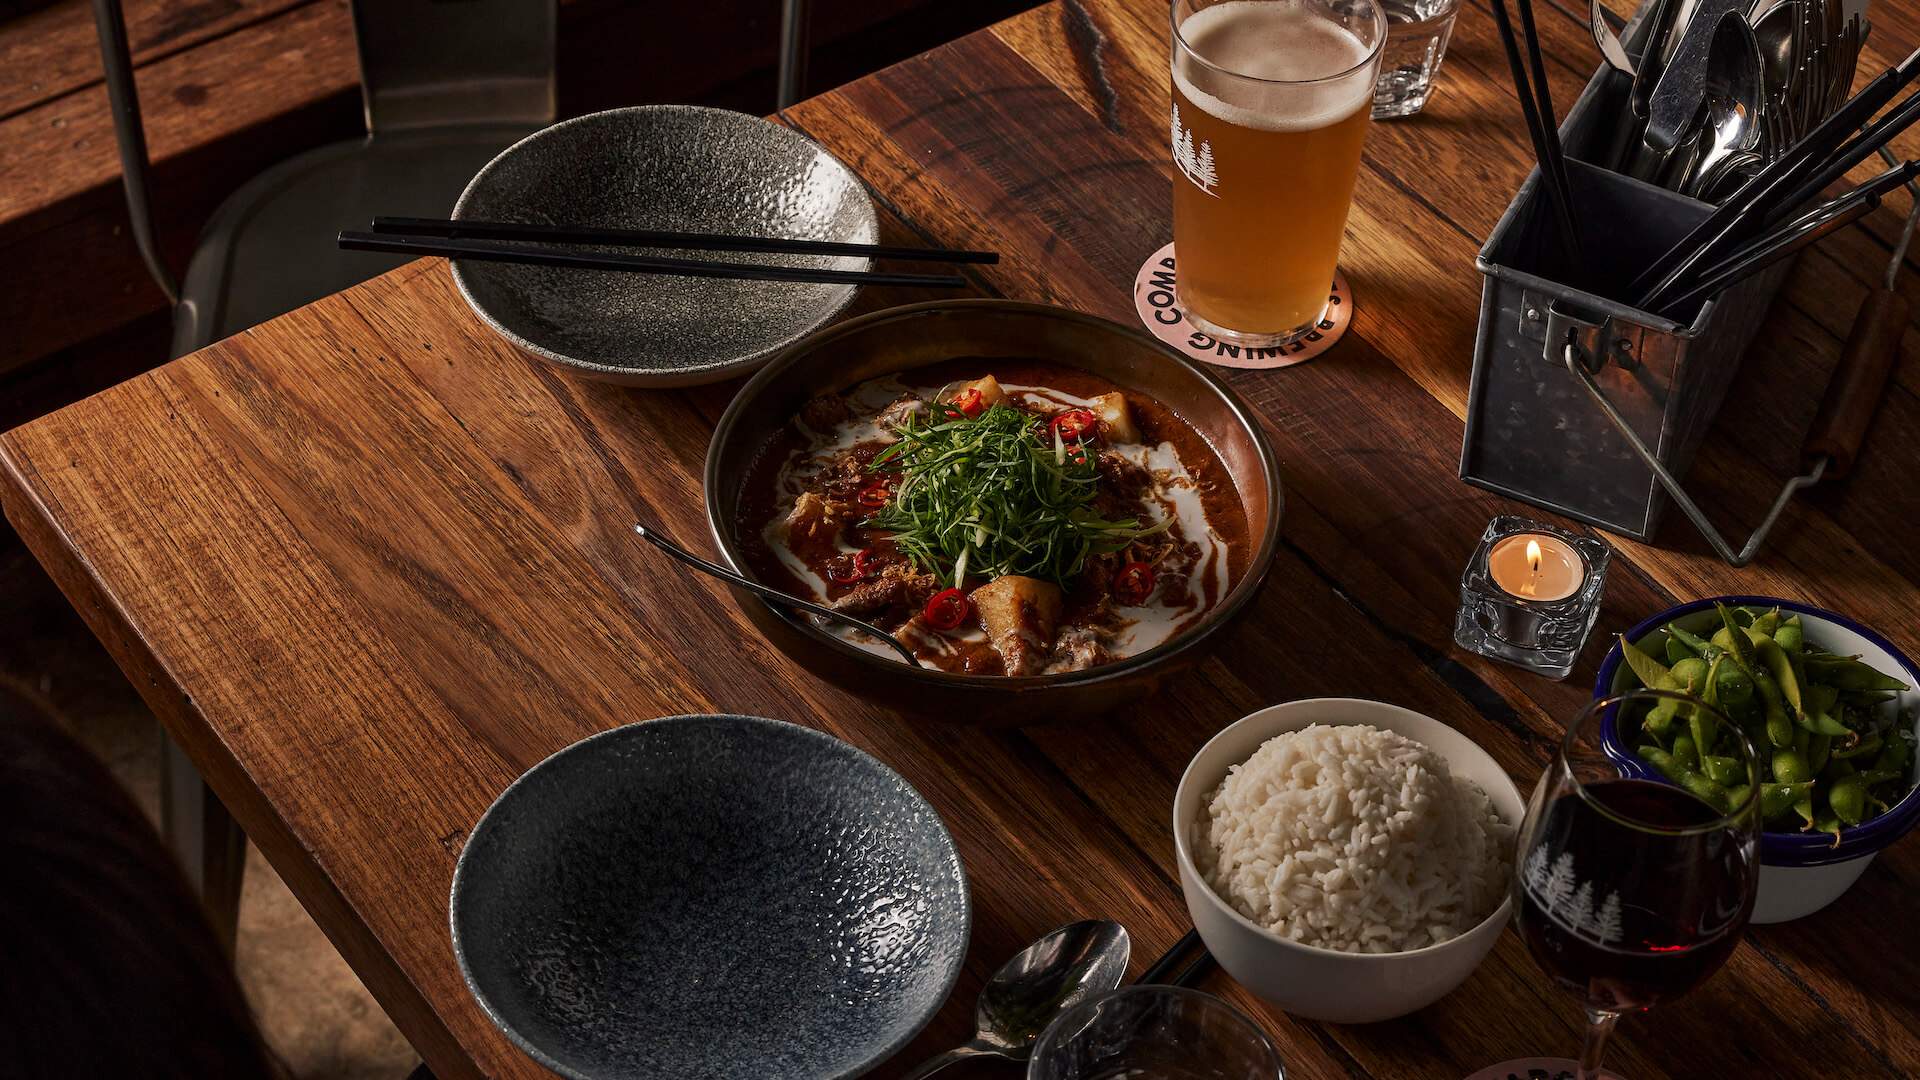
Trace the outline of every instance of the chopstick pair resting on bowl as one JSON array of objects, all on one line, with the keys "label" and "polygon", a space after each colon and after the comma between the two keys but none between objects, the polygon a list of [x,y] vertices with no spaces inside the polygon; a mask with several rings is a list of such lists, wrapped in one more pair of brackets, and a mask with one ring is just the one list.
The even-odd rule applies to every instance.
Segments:
[{"label": "chopstick pair resting on bowl", "polygon": [[801,239],[506,222],[384,216],[373,219],[372,231],[341,231],[336,240],[341,249],[628,272],[701,277],[792,282],[963,288],[969,283],[957,274],[947,275],[848,270],[700,260],[576,249],[568,245],[662,248],[726,252],[789,253],[981,264],[997,263],[997,252],[898,246]]}]

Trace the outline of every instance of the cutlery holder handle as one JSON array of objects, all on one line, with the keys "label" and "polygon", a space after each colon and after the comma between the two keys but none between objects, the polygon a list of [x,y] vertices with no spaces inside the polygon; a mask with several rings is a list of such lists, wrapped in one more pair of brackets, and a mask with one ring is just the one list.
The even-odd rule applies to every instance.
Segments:
[{"label": "cutlery holder handle", "polygon": [[1864,301],[1803,445],[1807,459],[1828,458],[1827,476],[1842,478],[1849,472],[1881,400],[1886,384],[1899,353],[1902,337],[1909,324],[1911,304],[1895,292],[1877,287]]}]

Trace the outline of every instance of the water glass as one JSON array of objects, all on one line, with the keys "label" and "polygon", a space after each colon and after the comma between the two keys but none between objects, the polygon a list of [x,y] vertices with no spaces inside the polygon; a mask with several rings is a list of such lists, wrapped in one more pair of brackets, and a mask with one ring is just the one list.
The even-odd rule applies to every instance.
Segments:
[{"label": "water glass", "polygon": [[1029,1062],[1029,1080],[1285,1080],[1280,1055],[1266,1035],[1251,1019],[1215,996],[1179,987],[1143,984],[1089,999],[1060,1014],[1038,1039]]},{"label": "water glass", "polygon": [[1409,116],[1421,111],[1429,98],[1445,53],[1458,10],[1458,0],[1379,0],[1389,23],[1384,53],[1375,87],[1371,114],[1376,120]]}]

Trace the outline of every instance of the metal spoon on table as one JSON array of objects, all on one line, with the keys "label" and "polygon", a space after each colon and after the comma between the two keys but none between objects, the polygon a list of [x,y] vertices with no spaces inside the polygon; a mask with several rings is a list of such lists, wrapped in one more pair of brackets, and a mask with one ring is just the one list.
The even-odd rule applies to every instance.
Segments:
[{"label": "metal spoon on table", "polygon": [[636,523],[633,528],[638,535],[678,560],[701,571],[774,602],[785,605],[849,626],[893,648],[909,664],[916,667],[924,666],[911,649],[893,635],[872,624],[825,606],[761,584],[694,554],[643,523]]},{"label": "metal spoon on table", "polygon": [[921,1080],[959,1061],[980,1056],[994,1056],[1018,1063],[1028,1059],[1035,1041],[1057,1015],[1090,996],[1115,989],[1123,978],[1130,952],[1130,937],[1120,924],[1110,921],[1081,921],[1056,929],[1033,943],[1000,968],[983,986],[975,1009],[976,1035],[971,1041],[928,1060],[901,1080]]}]

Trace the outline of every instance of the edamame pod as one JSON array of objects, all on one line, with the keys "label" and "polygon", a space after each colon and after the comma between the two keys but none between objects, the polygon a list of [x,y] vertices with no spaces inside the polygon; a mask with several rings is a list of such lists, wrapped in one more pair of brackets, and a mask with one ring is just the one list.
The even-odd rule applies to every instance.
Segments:
[{"label": "edamame pod", "polygon": [[1817,775],[1827,764],[1832,754],[1832,736],[1815,734],[1810,737],[1807,754],[1808,760],[1808,768]]},{"label": "edamame pod", "polygon": [[1637,748],[1636,753],[1663,775],[1677,782],[1683,770],[1674,761],[1671,755],[1657,746],[1643,744]]},{"label": "edamame pod", "polygon": [[[1684,689],[1665,665],[1628,640],[1622,635],[1620,639],[1622,654],[1629,667],[1644,686],[1655,689],[1679,692]],[[1649,711],[1642,725],[1658,734],[1665,733],[1677,714],[1682,702],[1670,698],[1661,700]]]},{"label": "edamame pod", "polygon": [[1717,743],[1719,731],[1718,718],[1711,712],[1701,707],[1689,710],[1688,726],[1693,744],[1700,756],[1703,766],[1710,750]]},{"label": "edamame pod", "polygon": [[1804,651],[1804,631],[1797,615],[1785,621],[1772,635],[1777,645],[1791,657],[1800,654]]},{"label": "edamame pod", "polygon": [[1911,759],[1913,747],[1910,736],[1903,732],[1889,737],[1873,763],[1872,768],[1877,771],[1891,771],[1899,773],[1904,771]]},{"label": "edamame pod", "polygon": [[1877,754],[1882,750],[1885,744],[1884,737],[1876,731],[1860,739],[1851,745],[1832,750],[1832,756],[1846,760],[1851,760]]},{"label": "edamame pod", "polygon": [[1779,688],[1784,701],[1797,714],[1803,711],[1803,691],[1789,658],[1778,644],[1769,639],[1761,642],[1756,646],[1756,657]]},{"label": "edamame pod", "polygon": [[1746,706],[1753,698],[1756,686],[1753,679],[1735,663],[1719,663],[1714,684],[1718,702],[1727,708],[1736,709]]},{"label": "edamame pod", "polygon": [[1671,754],[1673,762],[1682,770],[1693,770],[1699,768],[1699,757],[1696,744],[1689,735],[1682,734],[1675,737]]},{"label": "edamame pod", "polygon": [[1837,847],[1841,839],[1841,826],[1837,818],[1832,815],[1824,815],[1813,823],[1813,828],[1817,831],[1829,834],[1833,837],[1833,846]]},{"label": "edamame pod", "polygon": [[1769,673],[1763,671],[1754,673],[1753,681],[1761,695],[1764,705],[1764,718],[1767,742],[1776,748],[1784,748],[1793,744],[1795,729],[1793,719],[1786,711],[1780,690]]},{"label": "edamame pod", "polygon": [[1701,758],[1701,770],[1711,779],[1718,783],[1731,786],[1744,779],[1745,773],[1737,759],[1721,755],[1708,754]]},{"label": "edamame pod", "polygon": [[1782,784],[1796,784],[1813,780],[1813,772],[1805,756],[1793,749],[1782,749],[1774,752],[1771,759],[1771,770],[1775,782]]},{"label": "edamame pod", "polygon": [[1828,685],[1844,691],[1905,691],[1911,688],[1899,679],[1881,673],[1855,657],[1809,656],[1805,662],[1809,680]]},{"label": "edamame pod", "polygon": [[1734,613],[1723,604],[1716,603],[1716,608],[1722,618],[1724,635],[1717,630],[1712,640],[1728,650],[1740,664],[1750,672],[1754,670],[1756,662],[1753,640],[1735,619]]},{"label": "edamame pod", "polygon": [[1698,697],[1705,691],[1707,684],[1707,677],[1712,670],[1706,661],[1696,657],[1688,656],[1675,663],[1668,673],[1675,682],[1678,690]]},{"label": "edamame pod", "polygon": [[1750,634],[1756,634],[1772,638],[1781,625],[1782,619],[1779,609],[1775,608],[1768,612],[1757,616],[1748,628]]},{"label": "edamame pod", "polygon": [[1718,648],[1712,645],[1708,640],[1700,637],[1674,623],[1665,628],[1670,637],[1676,639],[1689,648],[1697,655],[1710,661],[1714,658],[1708,655],[1708,650]]},{"label": "edamame pod", "polygon": [[1766,782],[1761,783],[1761,812],[1763,819],[1773,819],[1789,814],[1796,802],[1804,798],[1810,799],[1813,783],[1809,780],[1796,783]]},{"label": "edamame pod", "polygon": [[1859,774],[1839,778],[1827,790],[1827,801],[1835,817],[1847,825],[1857,825],[1864,819],[1866,806],[1867,784]]}]

